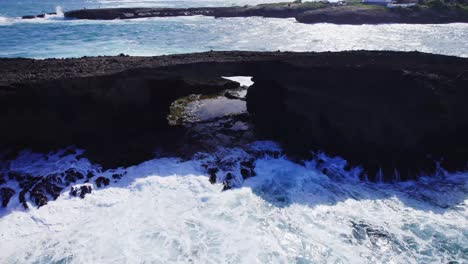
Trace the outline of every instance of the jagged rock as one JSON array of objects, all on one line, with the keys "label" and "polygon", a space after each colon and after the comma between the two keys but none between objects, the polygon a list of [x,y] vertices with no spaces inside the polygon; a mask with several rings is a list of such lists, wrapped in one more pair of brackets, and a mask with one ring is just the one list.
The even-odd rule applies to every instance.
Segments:
[{"label": "jagged rock", "polygon": [[84,198],[86,194],[91,193],[92,191],[92,186],[88,185],[84,185],[80,187],[81,191],[80,194],[80,198]]},{"label": "jagged rock", "polygon": [[89,179],[95,176],[93,172],[91,171],[89,171],[86,176],[88,179]]},{"label": "jagged rock", "polygon": [[44,189],[42,189],[42,186],[36,186],[30,193],[30,197],[33,202],[39,207],[46,205],[48,203],[48,199],[45,193],[44,194]]},{"label": "jagged rock", "polygon": [[84,178],[83,174],[82,174],[78,171],[74,169],[68,169],[68,170],[64,172],[65,178],[65,180],[69,183],[75,183],[77,180],[82,179]]},{"label": "jagged rock", "polygon": [[76,197],[78,194],[79,188],[74,186],[72,186],[70,191],[70,195]]},{"label": "jagged rock", "polygon": [[25,190],[23,189],[19,194],[19,202],[23,205],[24,209],[28,209],[29,208],[26,201],[26,196],[27,190]]},{"label": "jagged rock", "polygon": [[[90,9],[72,10],[64,13],[65,17],[77,19],[97,19],[102,20],[125,19],[130,19],[152,17],[191,16],[199,15],[219,17],[249,17],[253,16],[283,18],[296,18],[297,21],[303,23],[325,23],[348,24],[368,24],[391,23],[428,23],[432,24],[437,23],[443,23],[468,22],[466,9],[449,6],[443,9],[423,8],[387,8],[375,6],[367,6],[337,3],[327,3],[323,2],[309,3],[276,3],[251,6],[209,7],[181,8],[131,8],[127,7],[123,8],[110,8]],[[23,16],[23,19],[30,19],[36,16]],[[36,17],[44,17],[43,13]]]},{"label": "jagged rock", "polygon": [[254,170],[255,166],[254,164],[254,160],[247,160],[249,161],[244,161],[240,162],[240,165],[244,168],[241,168],[241,174],[245,180],[246,179],[255,176],[256,176],[256,174]]},{"label": "jagged rock", "polygon": [[109,185],[110,184],[110,180],[107,178],[100,176],[102,177],[98,177],[95,181],[96,184],[98,188]]},{"label": "jagged rock", "polygon": [[217,175],[215,174],[220,170],[217,168],[209,168],[208,171],[209,176],[209,180],[211,184],[215,184],[217,179]]},{"label": "jagged rock", "polygon": [[113,174],[112,177],[114,179],[121,179],[123,176],[123,174]]},{"label": "jagged rock", "polygon": [[[108,168],[133,165],[153,157],[155,147],[164,146],[175,154],[180,154],[180,149],[170,147],[176,143],[188,145],[188,139],[181,142],[186,130],[169,126],[167,120],[171,103],[180,98],[192,94],[212,94],[238,88],[238,84],[221,79],[220,76],[253,76],[254,85],[248,89],[247,106],[259,139],[275,139],[281,142],[287,154],[304,155],[312,150],[321,150],[330,155],[343,157],[354,166],[361,165],[368,173],[370,179],[380,167],[385,175],[399,171],[403,179],[412,178],[422,170],[433,172],[435,161],[444,156],[442,166],[450,171],[465,169],[468,153],[467,94],[464,88],[468,86],[468,59],[411,52],[354,51],[335,53],[292,53],[214,52],[158,57],[104,57],[56,60],[0,59],[0,87],[8,87],[10,92],[0,95],[0,119],[9,124],[9,128],[1,131],[0,149],[28,146],[45,150],[74,144],[87,150],[90,160]],[[43,116],[60,113],[60,118],[47,119]],[[116,129],[115,123],[125,124]],[[217,166],[223,171],[229,171],[221,166]],[[282,154],[271,153],[276,157]]]},{"label": "jagged rock", "polygon": [[15,193],[15,191],[13,189],[9,188],[1,188],[0,191],[0,195],[2,203],[2,207],[7,207],[8,204],[11,198]]},{"label": "jagged rock", "polygon": [[[334,156],[340,156],[356,165],[362,165],[372,180],[380,169],[387,180],[393,180],[395,168],[400,171],[403,179],[416,179],[421,171],[435,172],[436,162],[444,158],[443,167],[452,170],[464,167],[468,153],[468,140],[464,135],[468,134],[468,94],[465,89],[468,85],[468,81],[462,72],[468,70],[468,63],[463,66],[450,68],[455,72],[432,68],[422,64],[401,68],[382,62],[381,58],[376,58],[379,68],[367,63],[350,63],[343,67],[336,65],[332,67],[313,65],[307,66],[287,65],[279,66],[281,74],[278,78],[263,76],[254,78],[254,84],[249,88],[247,96],[247,107],[253,118],[257,129],[264,135],[282,142],[286,150],[305,155],[312,150],[321,151]],[[409,58],[400,57],[404,61]]]},{"label": "jagged rock", "polygon": [[231,183],[231,181],[233,178],[232,172],[231,174],[230,172],[226,174],[225,181],[223,181],[223,187],[222,191],[224,191],[228,190],[232,188]]},{"label": "jagged rock", "polygon": [[92,186],[88,184],[83,184],[85,185],[76,186],[72,186],[70,191],[70,195],[76,197],[78,196],[83,199],[86,195],[92,192]]},{"label": "jagged rock", "polygon": [[223,187],[222,191],[226,191],[231,189],[232,188],[230,182],[228,181],[224,181],[223,183]]}]

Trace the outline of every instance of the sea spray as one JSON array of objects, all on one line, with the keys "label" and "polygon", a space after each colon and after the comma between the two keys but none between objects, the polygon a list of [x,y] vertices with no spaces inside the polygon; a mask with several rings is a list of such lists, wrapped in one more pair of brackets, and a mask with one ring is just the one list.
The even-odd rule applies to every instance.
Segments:
[{"label": "sea spray", "polygon": [[[104,171],[80,157],[82,152],[62,152],[46,156],[27,152],[9,165],[12,169],[33,174],[59,172],[71,167],[79,171],[93,171],[97,177],[102,176],[112,179],[110,186],[95,189],[83,199],[69,195],[68,190],[64,190],[58,199],[40,208],[3,210],[0,219],[0,262],[63,262],[72,263],[95,262],[142,262],[156,260],[156,263],[179,262],[212,263],[298,263],[447,263],[451,261],[466,262],[467,228],[466,193],[468,174],[451,174],[444,178],[423,178],[418,182],[386,183],[377,184],[359,181],[352,175],[331,176],[325,175],[309,161],[302,165],[276,154],[280,149],[270,142],[258,142],[250,146],[260,154],[254,161],[256,176],[246,180],[237,188],[222,192],[222,184],[211,184],[202,165],[210,161],[225,157],[226,170],[230,162],[245,159],[246,153],[237,149],[224,149],[217,153],[200,155],[195,159],[184,161],[174,158],[166,158],[151,160],[135,166],[116,170]],[[327,162],[340,172],[343,160],[328,157]],[[124,174],[120,180],[113,180],[113,174]],[[94,178],[90,178],[90,184],[94,184]]]},{"label": "sea spray", "polygon": [[57,20],[62,20],[64,18],[64,14],[63,10],[61,6],[56,6],[54,14],[45,14],[44,19]]},{"label": "sea spray", "polygon": [[56,15],[62,17],[64,17],[64,13],[62,7],[60,6],[56,6]]}]

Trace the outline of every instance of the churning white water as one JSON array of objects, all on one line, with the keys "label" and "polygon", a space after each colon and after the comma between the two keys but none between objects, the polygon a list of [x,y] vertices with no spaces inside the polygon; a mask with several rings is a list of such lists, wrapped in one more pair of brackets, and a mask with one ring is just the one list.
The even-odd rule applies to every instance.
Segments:
[{"label": "churning white water", "polygon": [[149,18],[130,20],[97,21],[81,20],[65,20],[58,15],[54,18],[25,20],[9,18],[0,23],[0,57],[29,57],[33,58],[72,57],[126,54],[140,56],[149,56],[167,54],[198,52],[214,50],[301,51],[314,51],[373,50],[419,51],[440,54],[468,57],[468,45],[463,45],[468,37],[468,24],[418,25],[399,24],[379,25],[349,25],[317,24],[313,25],[298,23],[293,19],[282,19],[251,17],[247,18],[229,18],[217,19],[210,17],[185,17]]},{"label": "churning white water", "polygon": [[[117,172],[125,174],[124,178],[106,188],[95,190],[83,199],[71,198],[66,190],[56,201],[38,209],[22,210],[12,205],[8,211],[0,211],[0,263],[447,263],[452,260],[464,264],[468,259],[468,215],[467,210],[468,174],[441,175],[414,182],[391,184],[360,183],[350,172],[342,170],[344,163],[341,159],[324,157],[325,164],[336,173],[326,177],[319,171],[314,161],[296,164],[283,157],[275,158],[262,154],[255,161],[257,176],[242,182],[239,188],[222,192],[222,184],[211,185],[201,164],[212,159],[240,160],[246,153],[239,149],[220,149],[219,153],[201,155],[193,160],[183,161],[173,158],[155,159]],[[84,171],[92,169],[99,175],[113,174],[117,171],[100,171],[85,159],[78,159],[72,155],[61,157],[26,154],[11,165],[15,170],[43,174],[72,167]],[[277,146],[270,142],[257,142],[252,146],[260,151],[276,150]]]}]

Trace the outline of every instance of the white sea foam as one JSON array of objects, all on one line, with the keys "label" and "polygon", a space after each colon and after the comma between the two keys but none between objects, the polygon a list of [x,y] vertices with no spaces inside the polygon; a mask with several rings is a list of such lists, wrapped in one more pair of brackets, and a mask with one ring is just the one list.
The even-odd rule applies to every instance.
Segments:
[{"label": "white sea foam", "polygon": [[[468,37],[468,24],[416,25],[399,24],[379,25],[347,25],[317,24],[313,25],[296,23],[294,19],[280,19],[252,17],[248,18],[233,18],[217,19],[210,17],[169,17],[167,18],[148,18],[129,20],[96,21],[86,20],[48,19],[16,20],[4,30],[0,31],[0,38],[8,41],[0,43],[0,57],[10,57],[15,56],[39,58],[58,57],[73,57],[99,55],[117,55],[121,53],[139,56],[149,56],[166,54],[198,52],[213,50],[308,51],[381,50],[418,51],[464,57],[468,57],[468,45],[463,45]],[[60,34],[61,38],[51,37],[51,34]],[[32,38],[37,41],[25,41]]]},{"label": "white sea foam", "polygon": [[63,10],[61,6],[56,6],[55,10],[55,14],[46,14],[44,17],[44,19],[49,20],[63,20],[64,18],[64,14]]},{"label": "white sea foam", "polygon": [[0,26],[5,26],[13,24],[13,22],[14,22],[12,18],[6,17],[4,17],[0,16]]},{"label": "white sea foam", "polygon": [[[257,176],[241,183],[241,187],[223,192],[220,184],[210,184],[201,165],[208,160],[222,158],[236,160],[243,159],[246,153],[238,149],[224,149],[216,153],[188,161],[167,158],[148,161],[137,166],[118,170],[127,173],[123,179],[107,188],[95,190],[83,199],[71,198],[66,191],[55,201],[39,209],[31,209],[25,212],[20,209],[4,212],[0,220],[0,263],[7,263],[261,263],[446,263],[452,260],[467,262],[468,230],[466,224],[468,220],[467,205],[468,174],[449,175],[445,178],[424,178],[419,181],[396,184],[377,184],[360,182],[342,170],[343,160],[329,157],[325,162],[335,167],[336,175],[332,177],[323,175],[312,161],[299,165],[284,158],[260,157],[255,162]],[[14,169],[27,172],[44,173],[61,171],[70,166],[82,171],[93,170],[104,175],[115,172],[102,172],[84,159],[75,159],[76,155],[61,157],[57,153],[46,160],[43,156],[26,153],[11,165]],[[278,146],[272,142],[257,142],[250,147],[259,151],[279,151]]]}]

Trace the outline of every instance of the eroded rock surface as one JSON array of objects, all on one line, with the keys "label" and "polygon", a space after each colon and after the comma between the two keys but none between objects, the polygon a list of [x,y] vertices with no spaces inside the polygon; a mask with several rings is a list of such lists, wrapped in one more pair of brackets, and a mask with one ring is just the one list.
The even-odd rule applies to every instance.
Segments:
[{"label": "eroded rock surface", "polygon": [[[362,165],[373,179],[381,168],[385,175],[400,175],[402,179],[414,178],[421,172],[430,172],[436,170],[436,161],[449,170],[466,169],[468,121],[468,59],[417,53],[356,51],[333,53],[305,53],[215,52],[155,57],[103,57],[55,60],[0,59],[0,118],[10,125],[1,132],[1,148],[17,149],[30,148],[46,151],[50,149],[74,145],[87,150],[86,154],[91,160],[112,168],[131,165],[154,157],[155,149],[164,148],[173,155],[184,156],[227,144],[235,147],[256,139],[276,139],[282,143],[287,152],[304,157],[312,150],[342,156],[354,165]],[[249,114],[243,119],[227,119],[190,128],[181,126],[169,126],[167,118],[170,106],[176,99],[193,94],[224,94],[226,90],[238,88],[238,84],[221,78],[221,76],[252,76],[255,83],[248,91],[247,102]],[[211,133],[239,123],[248,123],[236,132]],[[242,175],[251,176],[247,167]],[[27,191],[34,187],[27,185]]]}]

